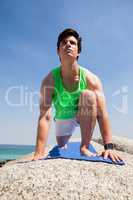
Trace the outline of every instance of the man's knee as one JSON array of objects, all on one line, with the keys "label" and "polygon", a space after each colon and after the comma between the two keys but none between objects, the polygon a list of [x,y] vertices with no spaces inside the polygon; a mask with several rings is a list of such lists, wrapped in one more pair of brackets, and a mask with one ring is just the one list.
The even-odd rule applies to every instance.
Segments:
[{"label": "man's knee", "polygon": [[90,90],[87,90],[87,89],[83,91],[82,92],[80,96],[79,102],[79,106],[91,106],[96,105],[96,96],[95,92],[94,92]]}]

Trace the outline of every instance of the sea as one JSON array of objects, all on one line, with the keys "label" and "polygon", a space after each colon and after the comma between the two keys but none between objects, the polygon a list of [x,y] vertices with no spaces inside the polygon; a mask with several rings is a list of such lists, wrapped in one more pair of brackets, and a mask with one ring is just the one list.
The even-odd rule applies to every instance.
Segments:
[{"label": "sea", "polygon": [[23,156],[32,152],[35,151],[35,146],[33,145],[14,145],[4,144],[0,144],[0,161],[7,160],[13,160]]}]

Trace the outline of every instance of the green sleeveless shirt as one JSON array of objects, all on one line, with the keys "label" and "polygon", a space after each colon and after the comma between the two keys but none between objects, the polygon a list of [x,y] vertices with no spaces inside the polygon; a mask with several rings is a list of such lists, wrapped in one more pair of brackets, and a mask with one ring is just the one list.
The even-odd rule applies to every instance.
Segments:
[{"label": "green sleeveless shirt", "polygon": [[79,84],[77,90],[70,92],[68,91],[64,88],[61,76],[61,67],[58,67],[52,70],[52,73],[54,81],[54,94],[52,100],[53,104],[54,102],[55,112],[55,119],[62,119],[62,120],[74,118],[76,116],[78,109],[78,105],[79,97],[81,93],[84,89],[87,89],[87,83],[86,79],[85,72],[86,69],[80,66],[80,77]]}]

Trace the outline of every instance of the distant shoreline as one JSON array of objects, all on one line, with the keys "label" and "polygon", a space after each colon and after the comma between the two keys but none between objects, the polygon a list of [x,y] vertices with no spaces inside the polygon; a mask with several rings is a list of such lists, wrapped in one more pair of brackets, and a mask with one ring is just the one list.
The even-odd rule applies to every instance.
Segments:
[{"label": "distant shoreline", "polygon": [[30,145],[17,145],[9,144],[7,145],[4,144],[0,145],[0,165],[3,165],[4,162],[8,162],[8,160],[13,160],[18,159],[18,158],[26,155],[34,151],[35,147],[36,146]]},{"label": "distant shoreline", "polygon": [[[124,137],[117,136],[113,136],[112,139],[112,141],[115,147],[115,151],[116,150],[124,152],[131,154],[133,154],[133,139],[131,139]],[[32,153],[33,155],[34,149],[31,148],[31,149],[28,148],[28,151],[21,151],[21,153],[17,155],[17,158],[16,156],[9,158],[11,157],[7,158],[9,157],[5,158],[7,157],[3,158],[5,157],[2,158],[1,156],[0,163],[0,167],[1,167],[10,161],[20,160],[21,159],[31,155]],[[101,137],[95,137],[97,138],[92,138],[92,142],[94,142],[100,145],[102,145],[101,147],[103,148],[103,141]],[[78,141],[76,140],[80,141],[80,138],[71,138],[70,142],[71,141]],[[47,148],[49,149],[54,145],[48,145]],[[15,149],[15,154],[13,155],[16,155],[16,150],[18,154],[18,148]],[[10,151],[9,151],[10,153],[12,152]],[[29,147],[29,145],[27,146],[28,147]],[[32,144],[31,146],[33,147]],[[27,145],[23,145],[25,146]],[[18,146],[19,148],[19,145]]]}]

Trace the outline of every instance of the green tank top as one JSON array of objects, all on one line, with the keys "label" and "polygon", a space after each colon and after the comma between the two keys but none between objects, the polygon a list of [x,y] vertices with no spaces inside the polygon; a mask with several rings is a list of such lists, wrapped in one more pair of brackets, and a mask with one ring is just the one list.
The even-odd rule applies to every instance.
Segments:
[{"label": "green tank top", "polygon": [[84,89],[87,89],[87,83],[86,79],[85,72],[86,69],[80,66],[80,77],[79,84],[77,90],[76,90],[72,92],[67,91],[64,87],[63,84],[61,76],[61,67],[58,67],[52,70],[52,73],[54,81],[54,94],[52,100],[53,103],[55,108],[55,119],[62,119],[62,120],[74,118],[76,116],[78,109],[78,105],[79,97],[81,93]]}]

